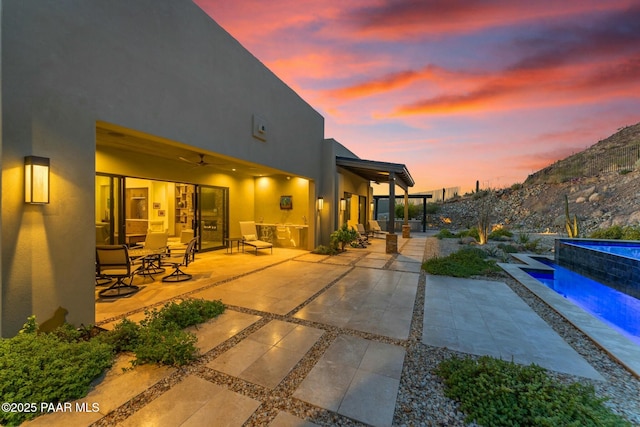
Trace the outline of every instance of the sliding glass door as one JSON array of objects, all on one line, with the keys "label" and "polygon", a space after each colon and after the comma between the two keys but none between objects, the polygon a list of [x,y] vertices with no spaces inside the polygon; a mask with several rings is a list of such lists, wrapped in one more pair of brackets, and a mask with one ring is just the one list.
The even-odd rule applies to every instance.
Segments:
[{"label": "sliding glass door", "polygon": [[228,236],[228,188],[209,186],[197,186],[197,216],[196,221],[199,238],[199,251],[204,251],[222,248],[225,244],[225,240]]}]

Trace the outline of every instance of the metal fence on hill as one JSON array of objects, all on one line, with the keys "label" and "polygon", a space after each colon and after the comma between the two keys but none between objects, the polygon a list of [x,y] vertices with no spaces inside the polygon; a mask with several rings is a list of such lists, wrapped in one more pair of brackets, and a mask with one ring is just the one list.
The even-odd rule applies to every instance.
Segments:
[{"label": "metal fence on hill", "polygon": [[607,150],[603,155],[590,159],[584,167],[584,174],[588,176],[596,175],[600,173],[613,172],[625,170],[633,170],[637,167],[636,165],[640,159],[640,144],[639,144]]}]

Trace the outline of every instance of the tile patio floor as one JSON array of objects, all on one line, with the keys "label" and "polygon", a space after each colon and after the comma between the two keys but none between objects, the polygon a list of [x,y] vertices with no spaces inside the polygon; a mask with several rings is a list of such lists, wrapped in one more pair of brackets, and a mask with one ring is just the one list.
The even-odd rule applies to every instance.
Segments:
[{"label": "tile patio floor", "polygon": [[[290,249],[274,249],[273,254],[228,254],[224,251],[202,254],[188,268],[194,280],[173,285],[136,277],[141,290],[131,297],[96,301],[96,324],[109,329],[124,315],[134,320],[142,319],[144,308],[178,297],[220,299],[228,306],[224,314],[192,330],[198,337],[198,344],[202,357],[187,371],[164,367],[142,366],[124,372],[118,368],[112,369],[83,401],[99,403],[100,411],[95,413],[48,414],[27,424],[35,426],[90,425],[114,410],[125,408],[140,395],[154,395],[152,399],[119,424],[127,426],[153,425],[172,426],[217,425],[243,425],[262,404],[273,404],[270,392],[288,390],[288,397],[365,424],[391,426],[411,327],[422,331],[422,341],[427,345],[447,347],[475,354],[488,354],[527,363],[534,361],[552,369],[598,379],[599,374],[567,345],[503,283],[431,277],[419,274],[427,236],[415,233],[411,239],[398,239],[399,255],[386,255],[384,240],[376,239],[366,249],[350,249],[345,253],[331,257]],[[311,426],[315,425],[275,406],[270,426]],[[412,324],[415,297],[421,285],[426,286],[423,325]],[[258,387],[259,393],[245,392],[242,383]],[[126,365],[128,359],[119,357],[119,366]]]}]

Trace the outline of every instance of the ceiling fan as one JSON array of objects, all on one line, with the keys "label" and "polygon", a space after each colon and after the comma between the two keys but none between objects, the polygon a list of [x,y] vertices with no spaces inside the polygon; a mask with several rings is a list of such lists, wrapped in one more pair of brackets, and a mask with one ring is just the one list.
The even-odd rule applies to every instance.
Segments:
[{"label": "ceiling fan", "polygon": [[199,154],[200,160],[197,162],[195,162],[184,157],[179,157],[179,159],[188,163],[193,164],[199,167],[202,166],[207,166],[212,165],[212,164],[204,160],[204,154]]}]

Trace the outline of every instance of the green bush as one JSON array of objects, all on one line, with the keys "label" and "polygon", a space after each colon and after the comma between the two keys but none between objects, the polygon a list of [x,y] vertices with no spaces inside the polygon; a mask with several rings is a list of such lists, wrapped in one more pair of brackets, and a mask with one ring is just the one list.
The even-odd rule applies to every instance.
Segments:
[{"label": "green bush", "polygon": [[464,230],[458,233],[458,237],[472,237],[478,241],[480,238],[479,232],[477,227],[472,227],[467,230]]},{"label": "green bush", "polygon": [[209,301],[201,299],[186,299],[179,303],[173,302],[168,303],[160,310],[153,309],[145,312],[146,318],[140,325],[163,328],[175,326],[181,329],[202,323],[223,313],[225,308],[221,301]]},{"label": "green bush", "polygon": [[589,237],[599,239],[620,240],[640,240],[640,227],[636,226],[625,226],[615,225],[605,229],[600,229],[593,232]]},{"label": "green bush", "polygon": [[509,239],[513,237],[513,233],[510,231],[504,228],[497,228],[490,233],[488,237],[491,240],[504,240]]},{"label": "green bush", "polygon": [[146,327],[141,328],[137,346],[135,350],[136,359],[133,361],[133,365],[139,365],[149,363],[157,363],[174,366],[180,366],[191,362],[198,357],[198,351],[196,347],[197,338],[194,334],[183,330],[170,323],[163,327],[158,326]]},{"label": "green bush", "polygon": [[423,268],[430,274],[451,276],[456,277],[470,277],[476,275],[482,275],[491,273],[501,271],[494,261],[486,259],[488,254],[481,249],[474,247],[466,247],[446,257],[438,257],[430,259],[423,264]]},{"label": "green bush", "polygon": [[428,215],[432,215],[437,214],[440,210],[440,205],[433,203],[427,203],[425,207],[424,213]]},{"label": "green bush", "polygon": [[311,252],[315,254],[326,255],[335,255],[339,252],[338,251],[337,249],[331,246],[328,246],[320,245]]},{"label": "green bush", "polygon": [[441,240],[441,239],[446,238],[455,238],[456,236],[456,234],[452,233],[450,230],[446,229],[441,229],[439,232],[435,237],[436,237]]},{"label": "green bush", "polygon": [[476,360],[466,358],[462,359],[455,357],[441,362],[435,372],[444,379],[447,396],[460,402],[462,411],[466,413],[466,421],[491,426],[631,426],[629,422],[612,412],[603,404],[604,400],[596,397],[593,386],[576,383],[565,385],[551,379],[541,367],[534,365],[524,366],[484,356]]},{"label": "green bush", "polygon": [[[51,333],[37,333],[26,330],[14,337],[0,340],[0,394],[5,402],[13,403],[40,402],[54,403],[71,401],[85,396],[89,389],[92,381],[103,373],[113,362],[113,352],[110,346],[97,340],[81,341],[69,341],[69,328],[65,327],[63,331],[55,331]],[[4,425],[17,425],[24,421],[35,417],[40,412],[15,412],[1,411],[0,416],[0,423]]]},{"label": "green bush", "polygon": [[515,253],[519,252],[518,248],[510,244],[500,243],[497,247],[506,253]]},{"label": "green bush", "polygon": [[358,233],[355,229],[351,228],[350,229],[346,223],[341,226],[341,228],[333,232],[330,236],[331,245],[334,249],[338,249],[344,251],[346,245],[354,241],[358,238]]},{"label": "green bush", "polygon": [[224,304],[220,301],[209,301],[201,299],[186,299],[179,303],[171,302],[159,309],[145,310],[145,319],[141,321],[139,325],[127,319],[116,324],[113,330],[100,335],[98,339],[112,347],[117,351],[132,351],[137,358],[131,363],[137,365],[148,363],[156,363],[179,366],[189,363],[197,358],[196,338],[194,334],[184,331],[184,328],[202,323],[223,313],[225,308]]},{"label": "green bush", "polygon": [[137,323],[125,318],[116,324],[113,330],[98,335],[97,340],[105,343],[111,346],[115,352],[122,352],[127,351],[134,352],[138,345],[141,327]]}]

